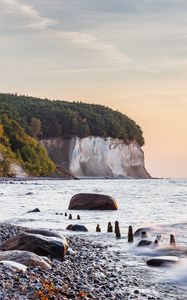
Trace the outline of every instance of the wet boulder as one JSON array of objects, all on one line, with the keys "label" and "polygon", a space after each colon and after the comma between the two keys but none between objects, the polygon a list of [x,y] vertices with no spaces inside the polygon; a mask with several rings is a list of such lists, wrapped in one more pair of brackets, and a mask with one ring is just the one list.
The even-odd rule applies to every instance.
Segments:
[{"label": "wet boulder", "polygon": [[84,232],[88,232],[88,229],[83,225],[75,224],[73,225],[71,224],[67,226],[66,230],[77,231]]},{"label": "wet boulder", "polygon": [[175,264],[179,262],[179,258],[178,258],[175,256],[162,256],[158,257],[155,257],[148,260],[147,263],[148,266],[159,267],[171,265]]},{"label": "wet boulder", "polygon": [[153,242],[148,240],[146,240],[142,239],[144,240],[140,240],[137,245],[139,247],[147,247],[153,244]]},{"label": "wet boulder", "polygon": [[0,261],[9,261],[24,265],[28,267],[40,267],[43,269],[47,270],[51,269],[51,267],[49,263],[47,262],[41,257],[31,252],[27,251],[12,250],[10,251],[4,251],[0,252]]},{"label": "wet boulder", "polygon": [[39,234],[44,236],[53,237],[62,238],[62,235],[59,234],[52,230],[42,229],[34,229],[30,228],[32,229],[27,229],[26,232],[33,234]]},{"label": "wet boulder", "polygon": [[63,260],[65,255],[66,255],[68,249],[68,245],[67,241],[64,236],[63,238],[44,236],[45,235],[27,233],[25,232],[26,233],[21,233],[9,239],[1,244],[1,248],[3,251],[14,250],[20,250],[29,251],[34,253],[40,256],[46,256],[50,258],[50,259],[54,258],[59,260]]},{"label": "wet boulder", "polygon": [[107,195],[98,194],[86,193],[81,193],[73,196],[70,202],[68,209],[73,210],[117,210],[117,204],[115,200],[111,197]]}]

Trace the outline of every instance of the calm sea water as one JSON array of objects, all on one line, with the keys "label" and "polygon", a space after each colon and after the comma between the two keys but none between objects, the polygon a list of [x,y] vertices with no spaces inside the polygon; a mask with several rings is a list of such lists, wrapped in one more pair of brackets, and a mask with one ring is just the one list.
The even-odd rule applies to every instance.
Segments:
[{"label": "calm sea water", "polygon": [[[129,246],[127,242],[127,230],[129,225],[133,226],[134,230],[140,227],[153,227],[154,230],[150,238],[154,238],[156,234],[162,234],[162,244],[169,245],[169,233],[174,234],[178,245],[187,248],[187,179],[176,180],[172,179],[154,180],[89,180],[74,180],[70,181],[50,180],[46,180],[18,182],[2,182],[0,185],[0,218],[1,222],[9,222],[13,224],[26,226],[36,228],[49,228],[57,230],[64,233],[66,226],[71,223],[79,223],[84,225],[88,228],[89,232],[85,234],[94,240],[112,245],[113,250],[119,252],[122,260],[128,258],[128,263],[137,268],[147,268],[149,275],[149,279],[158,284],[167,284],[173,288],[177,284],[177,292],[182,294],[179,298],[174,294],[165,299],[187,299],[187,262],[184,258],[179,266],[167,269],[152,269],[147,267],[145,261],[149,253],[138,252],[136,246]],[[107,194],[113,197],[117,200],[119,207],[118,211],[73,211],[73,220],[69,220],[63,215],[55,215],[61,213],[68,212],[68,205],[70,200],[73,195],[82,192],[100,193]],[[108,221],[115,222],[117,219],[120,224],[122,239],[117,241],[113,234],[107,234],[106,231]],[[25,213],[37,207],[40,209],[41,213]],[[103,231],[99,234],[95,232],[95,228],[98,223]],[[77,222],[76,217],[79,213],[82,219]]]}]

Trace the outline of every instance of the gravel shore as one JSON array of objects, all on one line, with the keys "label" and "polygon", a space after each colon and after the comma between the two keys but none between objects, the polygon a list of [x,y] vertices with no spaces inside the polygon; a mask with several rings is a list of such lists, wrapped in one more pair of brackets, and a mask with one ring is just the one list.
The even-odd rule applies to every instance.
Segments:
[{"label": "gravel shore", "polygon": [[[88,299],[103,300],[108,299],[112,300],[133,299],[166,299],[158,296],[160,295],[151,288],[149,284],[145,285],[144,268],[136,275],[136,270],[126,264],[126,261],[121,262],[118,253],[113,251],[108,247],[77,236],[73,236],[68,238],[71,250],[69,254],[65,256],[65,260],[61,262],[54,259],[52,262],[52,270],[41,270],[40,267],[28,268],[26,272],[16,271],[11,268],[0,265],[0,299],[5,300],[13,300],[40,299],[44,300],[53,299]],[[1,242],[16,234],[21,231],[26,231],[26,228],[14,226],[7,224],[0,224],[0,240]]]}]

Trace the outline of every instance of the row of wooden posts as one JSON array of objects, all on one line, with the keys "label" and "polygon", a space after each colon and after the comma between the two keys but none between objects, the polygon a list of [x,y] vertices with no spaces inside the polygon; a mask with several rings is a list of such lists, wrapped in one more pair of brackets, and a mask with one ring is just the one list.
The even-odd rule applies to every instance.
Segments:
[{"label": "row of wooden posts", "polygon": [[[116,238],[121,238],[121,234],[120,230],[119,223],[118,221],[115,221],[114,234],[115,232]],[[133,230],[132,226],[129,226],[128,229],[128,242],[131,243],[134,241],[134,237]],[[172,246],[176,246],[175,236],[172,234],[170,234],[170,245]],[[112,233],[113,231],[113,227],[111,223],[112,222],[108,222],[107,231],[108,233]],[[143,230],[141,234],[141,238],[147,238],[147,234],[145,230]],[[68,219],[72,220],[72,214],[70,213],[69,215],[65,212],[64,216],[68,216]],[[97,224],[96,228],[96,232],[101,232],[101,229],[99,224]],[[158,244],[158,239],[156,238],[154,242],[154,244]],[[77,215],[77,220],[81,220],[80,215]]]},{"label": "row of wooden posts", "polygon": [[[134,237],[133,230],[132,226],[129,226],[128,229],[128,242],[130,243],[134,242]],[[121,235],[119,226],[119,222],[117,221],[115,221],[115,225],[114,232],[116,236],[116,238],[121,238]],[[172,234],[170,234],[170,245],[172,246],[176,246],[175,236]],[[111,223],[112,222],[108,222],[107,231],[108,233],[112,233],[113,231],[113,227]],[[141,234],[141,238],[147,238],[147,234],[145,230],[143,230]],[[98,223],[96,227],[96,232],[101,232],[101,229]],[[158,244],[158,242],[160,238],[156,237],[154,244]]]},{"label": "row of wooden posts", "polygon": [[[68,216],[68,220],[69,219],[72,220],[73,218],[71,213],[70,212],[69,217],[68,214],[65,212],[64,215],[65,216],[67,217]],[[77,214],[77,220],[80,220],[81,219],[79,214],[78,216]],[[63,215],[63,213],[58,214],[60,213],[56,213],[56,215]]]}]

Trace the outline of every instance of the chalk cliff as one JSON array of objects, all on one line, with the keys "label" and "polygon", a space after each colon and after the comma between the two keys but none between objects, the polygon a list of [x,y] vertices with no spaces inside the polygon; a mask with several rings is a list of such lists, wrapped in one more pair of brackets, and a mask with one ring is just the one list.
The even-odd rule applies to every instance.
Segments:
[{"label": "chalk cliff", "polygon": [[51,159],[55,162],[57,166],[62,166],[76,177],[102,177],[147,178],[151,178],[145,168],[144,161],[144,154],[139,144],[135,141],[131,142],[127,145],[124,141],[119,139],[105,138],[90,136],[91,137],[81,138],[75,137],[71,139],[54,138],[41,140],[41,142],[46,148]]}]

